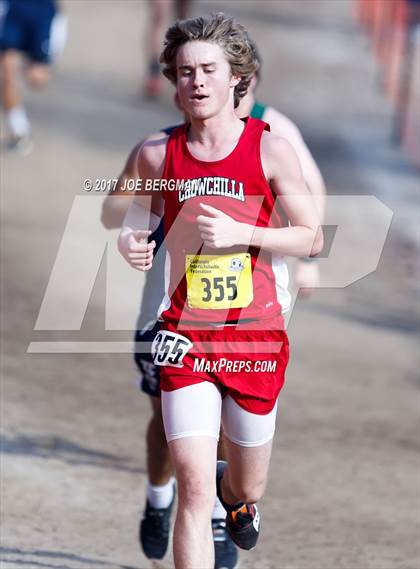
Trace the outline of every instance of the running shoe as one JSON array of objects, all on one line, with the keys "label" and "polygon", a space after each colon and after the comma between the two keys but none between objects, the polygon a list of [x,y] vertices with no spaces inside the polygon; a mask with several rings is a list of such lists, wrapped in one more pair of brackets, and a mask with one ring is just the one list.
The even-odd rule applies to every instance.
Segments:
[{"label": "running shoe", "polygon": [[260,516],[256,504],[244,504],[240,510],[228,513],[226,521],[227,530],[233,541],[236,545],[242,549],[249,550],[253,549],[256,545],[258,540],[260,527]]},{"label": "running shoe", "polygon": [[212,522],[213,540],[215,549],[215,569],[236,569],[238,566],[238,552],[236,547],[226,530],[226,521],[223,519],[213,519]]},{"label": "running shoe", "polygon": [[140,524],[139,537],[141,546],[146,557],[152,559],[162,559],[165,555],[167,551],[169,540],[171,514],[175,498],[175,491],[174,496],[170,505],[166,508],[153,508],[147,500],[145,510]]},{"label": "running shoe", "polygon": [[218,497],[227,512],[226,523],[226,529],[235,544],[241,549],[250,550],[256,546],[259,535],[260,527],[260,516],[256,504],[249,504],[239,503],[233,506],[226,503],[221,494],[221,480],[228,462],[222,461],[217,461],[217,468],[216,479],[217,493]]}]

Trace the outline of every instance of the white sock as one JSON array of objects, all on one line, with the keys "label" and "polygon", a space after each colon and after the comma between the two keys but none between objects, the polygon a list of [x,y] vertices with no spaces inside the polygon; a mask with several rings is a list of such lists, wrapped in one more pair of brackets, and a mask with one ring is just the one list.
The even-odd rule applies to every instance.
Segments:
[{"label": "white sock", "polygon": [[14,135],[19,137],[29,135],[31,130],[30,123],[25,110],[23,106],[17,106],[19,107],[14,107],[7,112],[6,115],[7,126],[10,133]]},{"label": "white sock", "polygon": [[175,478],[171,477],[167,484],[160,486],[152,486],[148,481],[147,490],[147,498],[150,505],[154,508],[167,508],[170,504],[174,496],[174,492]]},{"label": "white sock", "polygon": [[213,520],[218,519],[225,519],[227,514],[227,513],[222,504],[217,496],[216,496],[212,517]]}]

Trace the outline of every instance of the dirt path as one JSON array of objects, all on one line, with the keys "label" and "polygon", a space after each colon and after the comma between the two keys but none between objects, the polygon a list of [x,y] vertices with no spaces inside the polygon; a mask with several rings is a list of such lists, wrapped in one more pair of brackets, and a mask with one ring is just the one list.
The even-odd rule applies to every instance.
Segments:
[{"label": "dirt path", "polygon": [[[252,2],[202,2],[200,6],[233,10],[252,31],[264,57],[264,77],[259,96],[298,120],[323,170],[331,194],[377,194],[394,210],[393,224],[377,271],[345,289],[320,289],[309,303],[299,301],[288,326],[293,352],[286,388],[283,392],[269,487],[263,503],[263,535],[258,549],[242,557],[242,568],[257,569],[412,569],[418,568],[418,424],[419,420],[416,298],[418,278],[413,223],[417,179],[398,151],[387,146],[390,109],[378,89],[368,44],[352,22],[350,1],[260,2],[258,11]],[[83,194],[83,178],[115,178],[131,145],[148,133],[178,120],[168,93],[160,106],[136,98],[142,69],[137,57],[144,26],[145,2],[67,1],[71,33],[66,52],[47,93],[28,95],[28,108],[34,124],[36,149],[28,158],[2,157],[3,225],[2,231],[3,339],[2,374],[2,569],[20,568],[83,569],[149,568],[137,544],[137,521],[144,502],[145,478],[144,434],[149,414],[149,402],[136,392],[134,365],[126,354],[27,354],[30,341],[131,340],[130,332],[104,332],[104,263],[81,332],[34,332],[35,322],[74,197]],[[82,242],[74,256],[84,255]]]}]

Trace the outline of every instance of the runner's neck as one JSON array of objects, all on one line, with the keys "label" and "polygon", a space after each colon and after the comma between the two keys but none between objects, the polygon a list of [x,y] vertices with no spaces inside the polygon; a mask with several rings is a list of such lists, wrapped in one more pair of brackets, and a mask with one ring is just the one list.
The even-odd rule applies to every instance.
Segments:
[{"label": "runner's neck", "polygon": [[246,125],[243,121],[234,116],[230,127],[224,121],[221,125],[218,121],[209,125],[208,123],[203,125],[204,121],[200,121],[199,129],[197,131],[197,124],[195,120],[191,125],[187,132],[187,147],[191,154],[196,158],[203,161],[216,161],[226,157],[231,154],[237,146]]},{"label": "runner's neck", "polygon": [[240,138],[244,128],[244,124],[233,111],[228,113],[220,113],[219,115],[203,120],[191,119],[191,125],[188,131],[187,138],[188,143],[195,144],[210,149],[217,149],[232,141]]}]

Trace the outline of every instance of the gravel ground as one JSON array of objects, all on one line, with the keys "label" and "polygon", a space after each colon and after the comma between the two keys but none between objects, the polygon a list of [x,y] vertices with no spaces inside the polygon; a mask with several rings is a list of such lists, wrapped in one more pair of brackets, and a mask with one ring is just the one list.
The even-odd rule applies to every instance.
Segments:
[{"label": "gravel ground", "polygon": [[[281,402],[268,491],[262,503],[263,531],[259,547],[242,557],[243,569],[414,569],[419,567],[418,358],[418,177],[399,150],[389,145],[391,109],[381,92],[369,44],[354,22],[351,1],[229,2],[197,2],[196,11],[220,8],[235,13],[252,32],[264,57],[264,76],[259,96],[297,120],[325,176],[331,195],[375,194],[394,211],[393,221],[376,271],[345,288],[322,288],[308,301],[298,299],[288,326],[293,354]],[[70,19],[70,39],[47,93],[27,93],[28,110],[33,121],[36,147],[30,157],[3,156],[1,166],[3,198],[2,253],[2,487],[1,568],[111,569],[151,567],[137,546],[137,521],[145,499],[145,430],[150,412],[147,398],[136,393],[135,368],[127,354],[27,354],[30,341],[131,340],[131,333],[104,330],[105,263],[101,267],[80,332],[33,330],[73,200],[83,193],[83,178],[114,178],[131,146],[148,133],[178,120],[168,90],[160,104],[142,101],[138,95],[144,64],[139,58],[147,5],[143,2],[91,0],[87,3],[65,2]],[[85,250],[82,238],[73,251],[74,273],[68,284],[70,289],[78,283],[77,262]],[[345,212],[351,225],[355,211]],[[353,252],[350,241],[343,257]],[[162,566],[172,567],[169,555]],[[63,292],[63,310],[69,309]]]}]

